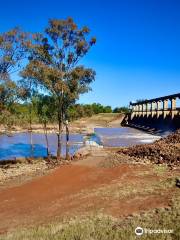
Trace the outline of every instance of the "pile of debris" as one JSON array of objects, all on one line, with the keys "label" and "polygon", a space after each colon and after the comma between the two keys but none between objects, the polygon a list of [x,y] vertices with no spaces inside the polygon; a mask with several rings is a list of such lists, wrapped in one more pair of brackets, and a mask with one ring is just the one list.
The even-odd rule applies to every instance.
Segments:
[{"label": "pile of debris", "polygon": [[170,135],[155,142],[151,144],[138,145],[123,149],[119,150],[118,153],[120,154],[122,153],[131,157],[135,157],[141,159],[146,159],[156,163],[161,163],[159,164],[165,163],[169,165],[169,166],[176,165],[180,165],[180,130],[178,130],[174,133],[170,134]]},{"label": "pile of debris", "polygon": [[170,144],[180,144],[180,129],[177,130],[177,131],[171,134],[166,137],[159,140],[158,142],[160,142]]}]

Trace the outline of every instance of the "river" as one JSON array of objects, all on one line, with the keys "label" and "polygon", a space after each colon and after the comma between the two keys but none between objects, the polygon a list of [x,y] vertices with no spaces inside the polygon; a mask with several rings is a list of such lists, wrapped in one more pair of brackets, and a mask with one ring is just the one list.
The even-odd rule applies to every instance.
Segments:
[{"label": "river", "polygon": [[[16,133],[11,136],[4,135],[0,135],[0,160],[10,159],[14,159],[16,157],[27,157],[31,156],[38,157],[46,157],[46,144],[44,134],[34,133],[32,134],[33,144],[33,153],[32,148],[30,142],[30,137],[29,133]],[[137,144],[148,143],[152,142],[160,138],[159,136],[152,135],[139,130],[134,129],[130,128],[95,128],[95,134],[89,139],[105,146],[111,147],[128,146]],[[78,149],[83,146],[85,136],[80,134],[70,134],[70,154],[72,155]],[[56,154],[57,144],[57,134],[48,134],[49,145],[51,154],[54,155]],[[62,139],[63,141],[62,154],[65,155],[65,136],[63,135]]]}]

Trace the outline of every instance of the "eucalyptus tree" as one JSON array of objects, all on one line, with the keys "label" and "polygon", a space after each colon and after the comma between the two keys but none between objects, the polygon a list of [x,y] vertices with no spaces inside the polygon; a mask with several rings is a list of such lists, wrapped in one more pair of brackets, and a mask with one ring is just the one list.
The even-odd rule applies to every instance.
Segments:
[{"label": "eucalyptus tree", "polygon": [[25,33],[18,28],[14,28],[6,32],[0,34],[0,80],[10,78],[10,74],[17,72],[22,66],[22,61],[25,57],[27,48],[29,46],[30,42],[28,38],[28,33]]},{"label": "eucalyptus tree", "polygon": [[0,124],[4,125],[9,131],[15,120],[14,118],[16,116],[14,115],[13,114],[15,110],[14,107],[14,101],[16,100],[16,96],[17,90],[16,85],[13,81],[7,80],[8,81],[1,82],[0,87]]},{"label": "eucalyptus tree", "polygon": [[37,82],[44,90],[48,94],[56,99],[55,107],[57,112],[58,130],[57,138],[58,138],[57,158],[61,158],[61,150],[62,142],[61,140],[63,123],[68,119],[66,119],[68,108],[78,99],[80,94],[84,93],[90,90],[90,84],[95,78],[95,71],[89,68],[85,68],[84,66],[79,64],[80,59],[85,56],[90,49],[92,45],[94,45],[96,41],[95,37],[91,38],[89,36],[90,29],[86,27],[79,28],[74,22],[72,18],[68,18],[63,20],[54,19],[50,20],[48,25],[44,32],[37,37],[33,42],[30,48],[31,55],[29,59],[29,63],[23,71],[21,75],[25,78],[30,78]]},{"label": "eucalyptus tree", "polygon": [[0,115],[1,121],[4,117],[7,120],[2,122],[7,122],[8,119],[10,119],[11,113],[13,106],[13,104],[17,98],[18,94],[17,93],[18,91],[16,83],[11,79],[11,75],[21,69],[22,65],[22,62],[26,55],[27,51],[26,51],[29,44],[28,35],[28,34],[23,32],[18,28],[14,28],[6,32],[0,34]]},{"label": "eucalyptus tree", "polygon": [[6,81],[2,81],[0,84],[0,112],[2,115],[2,112],[10,108],[12,104],[16,98],[16,84],[12,81],[8,80]]}]

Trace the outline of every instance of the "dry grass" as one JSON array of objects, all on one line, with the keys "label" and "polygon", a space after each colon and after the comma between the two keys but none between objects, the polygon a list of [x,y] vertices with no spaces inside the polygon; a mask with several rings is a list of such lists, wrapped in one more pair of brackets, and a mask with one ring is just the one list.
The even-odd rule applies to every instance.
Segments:
[{"label": "dry grass", "polygon": [[148,175],[154,174],[161,177],[159,181],[155,179],[150,182],[148,181],[129,182],[123,183],[120,181],[114,181],[109,186],[105,185],[86,193],[85,191],[81,192],[82,197],[88,195],[93,197],[94,196],[106,199],[112,199],[120,200],[124,198],[131,198],[135,196],[141,196],[151,194],[163,194],[164,190],[170,191],[170,189],[176,189],[171,207],[167,208],[156,209],[144,212],[139,215],[132,215],[126,218],[115,218],[106,215],[102,215],[101,209],[90,215],[71,219],[66,219],[53,222],[47,225],[38,226],[24,229],[21,228],[0,236],[0,240],[123,240],[127,239],[129,240],[140,239],[135,235],[134,231],[137,226],[141,226],[142,228],[153,229],[173,229],[173,234],[145,234],[140,238],[143,240],[176,240],[180,239],[180,197],[178,194],[178,190],[175,186],[175,174],[168,176],[168,169],[164,166],[154,166],[151,171],[137,172],[137,176],[143,179]]},{"label": "dry grass", "polygon": [[180,239],[180,198],[176,197],[173,202],[171,208],[161,209],[157,209],[153,211],[147,212],[137,216],[132,216],[128,218],[124,219],[116,219],[109,216],[101,215],[102,214],[87,216],[83,218],[77,218],[49,224],[44,226],[40,226],[32,228],[26,229],[17,229],[16,231],[0,236],[0,240],[124,240],[126,239],[131,240],[138,239],[134,232],[135,228],[138,226],[149,229],[173,229],[173,233],[169,234],[145,234],[141,236],[141,240],[176,240]]},{"label": "dry grass", "polygon": [[97,197],[103,199],[119,200],[130,198],[133,198],[137,196],[141,197],[146,196],[149,194],[163,194],[170,189],[176,189],[176,176],[172,176],[165,179],[162,179],[158,181],[157,180],[153,180],[150,182],[141,181],[137,182],[126,182],[115,181],[111,184],[107,186],[107,185],[102,186],[96,189],[92,189],[91,192],[87,191],[83,191],[80,193],[76,195],[81,198],[85,197],[86,198],[87,196],[92,198]]},{"label": "dry grass", "polygon": [[83,118],[82,118],[78,120],[73,122],[72,125],[73,127],[73,125],[78,126],[83,124],[85,126],[89,124],[101,125],[102,127],[104,126],[105,128],[108,124],[109,123],[115,120],[121,116],[121,114],[117,113],[100,113],[102,114],[98,114],[91,116],[93,117]]}]

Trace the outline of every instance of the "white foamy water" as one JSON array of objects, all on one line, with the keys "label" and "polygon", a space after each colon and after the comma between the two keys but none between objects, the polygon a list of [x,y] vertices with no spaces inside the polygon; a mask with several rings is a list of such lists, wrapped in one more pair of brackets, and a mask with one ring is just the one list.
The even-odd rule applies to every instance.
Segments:
[{"label": "white foamy water", "polygon": [[123,128],[97,128],[96,127],[95,132],[99,137],[100,139],[102,144],[105,146],[114,147],[125,146],[129,146],[139,144],[147,143],[151,143],[161,138],[161,136],[153,135],[149,133],[146,133],[142,131],[136,129],[125,127]]}]

